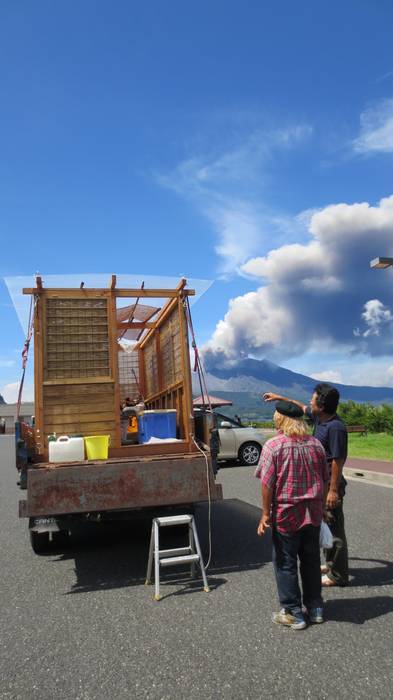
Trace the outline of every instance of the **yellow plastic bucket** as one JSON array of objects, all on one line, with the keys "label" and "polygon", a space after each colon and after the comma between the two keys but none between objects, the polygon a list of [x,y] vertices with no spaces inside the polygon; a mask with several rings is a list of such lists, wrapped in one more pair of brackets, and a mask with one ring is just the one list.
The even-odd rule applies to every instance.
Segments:
[{"label": "yellow plastic bucket", "polygon": [[84,436],[87,458],[89,460],[104,459],[108,459],[108,453],[110,441],[110,435],[102,435],[98,436]]}]

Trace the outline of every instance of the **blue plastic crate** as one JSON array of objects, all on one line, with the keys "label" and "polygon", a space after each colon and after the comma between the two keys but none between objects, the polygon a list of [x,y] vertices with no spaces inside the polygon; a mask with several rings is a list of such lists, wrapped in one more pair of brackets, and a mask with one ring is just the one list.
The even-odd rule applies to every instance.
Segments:
[{"label": "blue plastic crate", "polygon": [[140,442],[146,443],[153,437],[164,439],[167,438],[176,438],[176,417],[177,413],[176,409],[162,409],[158,410],[144,411],[143,414],[138,417],[139,433]]}]

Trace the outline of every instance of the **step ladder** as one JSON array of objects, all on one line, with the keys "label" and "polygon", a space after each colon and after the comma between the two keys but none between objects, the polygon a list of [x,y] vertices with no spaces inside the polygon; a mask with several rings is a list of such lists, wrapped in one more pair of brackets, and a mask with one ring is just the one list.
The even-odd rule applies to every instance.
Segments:
[{"label": "step ladder", "polygon": [[[209,589],[196,527],[193,514],[162,517],[153,518],[147,570],[145,585],[150,585],[151,581],[152,567],[154,562],[155,593],[154,598],[157,601],[161,599],[160,590],[160,567],[173,566],[188,563],[191,567],[191,577],[195,579],[195,565],[198,564],[201,570],[204,587],[204,592],[209,592],[210,588]],[[188,525],[188,546],[173,549],[159,550],[159,531],[160,527],[169,527]]]}]

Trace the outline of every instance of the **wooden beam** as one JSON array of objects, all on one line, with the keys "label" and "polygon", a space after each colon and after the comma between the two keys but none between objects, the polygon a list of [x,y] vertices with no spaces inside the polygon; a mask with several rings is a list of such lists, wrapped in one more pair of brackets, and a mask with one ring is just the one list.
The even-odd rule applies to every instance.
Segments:
[{"label": "wooden beam", "polygon": [[185,286],[186,286],[187,282],[186,278],[181,278],[181,279],[176,287],[177,291],[183,291]]},{"label": "wooden beam", "polygon": [[183,379],[170,385],[166,386],[164,390],[152,395],[145,397],[146,401],[146,403],[150,403],[159,399],[168,394],[169,394],[182,387],[183,383]]},{"label": "wooden beam", "polygon": [[109,284],[111,290],[115,290],[117,281],[117,279],[116,275],[112,275],[111,277],[110,284],[110,286]]},{"label": "wooden beam", "polygon": [[[130,289],[115,289],[115,295],[119,297],[131,297],[164,298],[171,298],[179,296],[179,292],[175,289]],[[182,294],[193,296],[195,295],[195,290],[186,290],[182,289]]]},{"label": "wooden beam", "polygon": [[37,276],[36,279],[37,290],[42,291],[43,287],[42,283],[42,279],[41,276]]},{"label": "wooden beam", "polygon": [[169,460],[169,455],[174,454],[180,454],[184,455],[190,452],[196,452],[197,448],[192,443],[192,447],[190,450],[190,445],[186,440],[173,443],[126,445],[119,448],[110,447],[109,452],[110,458],[132,458],[133,454],[137,456],[142,465],[144,456],[152,456],[156,455],[160,457],[167,454]]},{"label": "wooden beam", "polygon": [[92,297],[93,298],[107,297],[111,293],[111,289],[105,289],[65,288],[41,288],[43,289],[35,288],[23,288],[22,293],[25,294],[40,294],[44,295],[48,298],[80,298],[84,299]]},{"label": "wooden beam", "polygon": [[[36,294],[42,292],[48,296],[70,298],[76,297],[78,298],[108,296],[113,293],[115,297],[138,298],[177,298],[179,295],[179,290],[175,289],[116,289],[92,288],[86,289],[64,288],[54,288],[46,289],[37,287],[35,288],[23,288],[22,294]],[[181,289],[181,295],[194,296],[196,290],[188,289]]]},{"label": "wooden beam", "polygon": [[191,436],[194,432],[194,420],[192,396],[190,358],[189,349],[188,326],[182,299],[178,299],[178,308],[181,338],[182,371],[183,377],[183,419],[185,438],[191,442]]},{"label": "wooden beam", "polygon": [[118,330],[122,330],[145,329],[152,329],[156,328],[156,323],[150,322],[132,322],[130,323],[118,322],[117,325]]}]

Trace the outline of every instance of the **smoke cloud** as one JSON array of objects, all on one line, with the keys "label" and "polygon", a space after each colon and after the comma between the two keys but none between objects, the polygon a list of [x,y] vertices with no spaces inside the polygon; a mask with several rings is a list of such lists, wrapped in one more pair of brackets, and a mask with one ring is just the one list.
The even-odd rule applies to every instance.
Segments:
[{"label": "smoke cloud", "polygon": [[342,203],[329,206],[308,216],[309,241],[304,244],[284,245],[270,251],[266,256],[250,258],[241,268],[243,274],[253,278],[260,283],[256,290],[231,300],[226,315],[217,325],[211,340],[204,348],[208,356],[219,354],[228,361],[250,354],[256,357],[268,356],[276,360],[297,356],[309,350],[345,350],[351,353],[368,353],[375,356],[393,352],[393,279],[391,270],[371,270],[369,261],[377,256],[393,256],[393,195],[373,206],[366,202],[351,204]]}]

